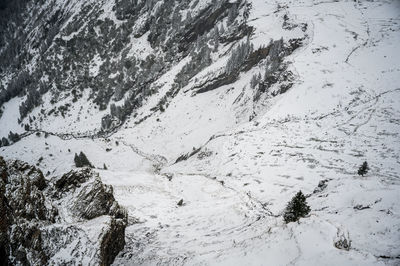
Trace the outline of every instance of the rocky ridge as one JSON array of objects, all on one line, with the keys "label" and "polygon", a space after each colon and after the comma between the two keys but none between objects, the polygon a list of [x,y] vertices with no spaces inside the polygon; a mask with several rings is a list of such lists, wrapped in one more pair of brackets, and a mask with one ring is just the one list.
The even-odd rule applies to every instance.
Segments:
[{"label": "rocky ridge", "polygon": [[0,189],[1,197],[0,214],[3,218],[1,224],[0,241],[1,265],[46,265],[75,264],[96,265],[110,265],[116,256],[125,244],[125,229],[127,222],[127,217],[125,212],[114,199],[112,187],[102,183],[99,177],[89,169],[73,170],[52,181],[46,181],[40,169],[18,160],[10,160],[6,161],[0,156]]}]

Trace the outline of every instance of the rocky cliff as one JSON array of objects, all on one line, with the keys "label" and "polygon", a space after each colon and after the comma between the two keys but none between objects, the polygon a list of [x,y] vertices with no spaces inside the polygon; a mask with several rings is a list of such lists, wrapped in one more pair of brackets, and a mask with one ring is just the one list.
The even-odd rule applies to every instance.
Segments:
[{"label": "rocky cliff", "polygon": [[0,156],[0,195],[2,199],[0,207],[1,223],[0,245],[1,265],[49,265],[71,264],[100,265],[110,265],[116,256],[125,244],[125,229],[127,222],[126,213],[114,199],[112,188],[102,183],[97,175],[87,169],[72,171],[53,181],[46,181],[41,171],[37,168],[17,160],[6,161]]}]

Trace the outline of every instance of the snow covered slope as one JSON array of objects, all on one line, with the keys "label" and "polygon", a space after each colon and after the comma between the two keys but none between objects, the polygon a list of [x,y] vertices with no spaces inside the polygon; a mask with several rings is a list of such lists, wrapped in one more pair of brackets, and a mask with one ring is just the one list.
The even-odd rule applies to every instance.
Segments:
[{"label": "snow covered slope", "polygon": [[[221,34],[218,48],[210,39],[207,46],[213,47],[209,64],[195,73],[179,90],[175,90],[176,78],[197,53],[177,54],[178,60],[169,62],[150,85],[153,90],[134,111],[121,121],[113,117],[114,128],[101,134],[100,120],[108,113],[112,103],[123,105],[113,97],[105,110],[98,111],[90,96],[91,89],[84,90],[82,95],[66,112],[65,117],[47,115],[30,124],[34,131],[29,131],[17,142],[0,150],[2,156],[39,164],[49,177],[58,176],[73,166],[73,154],[83,151],[97,169],[103,182],[113,186],[115,199],[127,209],[129,215],[125,249],[116,257],[115,265],[400,265],[400,92],[400,2],[395,0],[356,1],[241,1],[236,25],[245,25],[252,29],[249,39],[255,50],[269,47],[269,54],[247,69],[244,64],[235,79],[211,90],[201,91],[216,80],[227,78],[224,72],[228,61],[240,43],[246,43],[246,34],[239,38],[241,32],[225,36]],[[287,203],[299,190],[303,191],[311,208],[310,214],[298,222],[285,224],[281,215]],[[24,134],[13,116],[25,96],[21,95],[3,104],[0,133],[3,138],[10,131]],[[162,45],[150,46],[147,32],[139,38],[130,36],[129,49],[139,61],[144,54],[153,52],[157,58],[163,58]],[[253,77],[266,72],[273,66],[272,51],[280,45],[268,46],[281,38],[284,47],[276,82],[268,83],[270,76],[255,86],[251,86]],[[41,109],[47,112],[53,109],[51,91],[44,95],[42,105],[34,108],[30,115],[40,117]],[[112,1],[103,5],[102,19],[109,18],[117,24],[126,21],[115,18]],[[193,17],[212,1],[193,1],[180,12],[190,9]],[[364,176],[357,175],[358,168],[366,160],[372,169]],[[141,29],[140,21],[146,21],[144,12],[135,22],[135,30]],[[92,62],[91,73],[96,73],[101,58]],[[215,23],[227,27],[230,14]],[[71,102],[71,95],[62,98],[55,106]],[[252,6],[247,19],[244,10],[249,2]],[[6,83],[6,74],[1,82]]]}]

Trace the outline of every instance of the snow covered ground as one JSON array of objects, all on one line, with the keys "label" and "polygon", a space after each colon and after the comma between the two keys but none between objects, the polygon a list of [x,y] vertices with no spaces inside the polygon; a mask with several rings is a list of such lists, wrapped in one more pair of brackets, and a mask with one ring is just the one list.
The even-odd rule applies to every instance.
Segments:
[{"label": "snow covered ground", "polygon": [[[256,118],[248,123],[254,107],[245,101],[239,106],[232,104],[243,90],[248,97],[252,97],[248,84],[257,68],[243,74],[236,83],[193,97],[191,91],[182,90],[163,113],[155,113],[137,126],[134,117],[108,140],[84,138],[63,140],[56,136],[32,135],[9,147],[0,148],[2,156],[36,163],[40,157],[45,158],[39,165],[50,177],[65,172],[73,166],[73,155],[83,150],[97,168],[103,181],[114,186],[115,199],[129,211],[129,225],[126,232],[126,248],[117,256],[116,265],[400,265],[400,92],[400,1],[279,1],[269,2],[254,0],[248,24],[257,28],[251,40],[256,46],[268,43],[270,39],[297,37],[303,33],[298,29],[288,31],[281,29],[284,13],[294,23],[308,23],[306,44],[286,59],[297,78],[293,87],[286,93],[268,101]],[[311,207],[311,214],[297,223],[285,224],[280,216],[287,202],[299,189],[304,192]],[[101,117],[88,107],[88,115],[78,126],[69,120],[43,122],[45,129],[52,132],[78,131],[87,132]],[[145,117],[171,85],[171,80],[181,66],[177,66],[158,81],[164,87],[138,112],[140,117]],[[5,122],[17,100],[6,104],[6,111],[0,121],[0,133],[7,132],[17,126]],[[357,170],[363,161],[368,161],[371,171],[364,177],[357,176]],[[175,163],[177,158],[198,148],[202,149],[186,160]],[[336,248],[335,243],[344,239],[351,243],[349,250]],[[183,206],[176,205],[183,198]],[[109,170],[102,170],[104,163]]]}]

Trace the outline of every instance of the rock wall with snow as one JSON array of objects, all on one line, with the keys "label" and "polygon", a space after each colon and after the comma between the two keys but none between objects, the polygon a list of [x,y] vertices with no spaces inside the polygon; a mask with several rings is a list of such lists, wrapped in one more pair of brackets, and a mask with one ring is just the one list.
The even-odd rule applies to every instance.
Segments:
[{"label": "rock wall with snow", "polygon": [[109,265],[113,262],[115,257],[125,245],[125,229],[127,221],[126,213],[115,200],[111,186],[104,185],[99,178],[88,169],[77,171],[71,171],[55,181],[50,182],[46,181],[43,174],[38,168],[17,160],[6,161],[0,156],[0,191],[2,200],[0,208],[2,220],[1,225],[0,245],[1,261],[2,265],[58,265],[62,264]]}]

